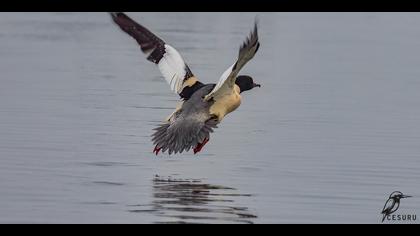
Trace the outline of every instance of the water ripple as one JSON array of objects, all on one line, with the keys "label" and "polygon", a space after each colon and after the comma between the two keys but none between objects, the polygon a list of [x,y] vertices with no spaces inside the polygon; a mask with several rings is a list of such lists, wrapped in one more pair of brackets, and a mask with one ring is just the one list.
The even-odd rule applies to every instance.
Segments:
[{"label": "water ripple", "polygon": [[249,211],[248,207],[238,206],[235,205],[235,199],[239,197],[252,197],[252,194],[244,194],[238,193],[236,189],[229,187],[204,183],[199,179],[186,179],[156,176],[152,181],[153,189],[153,200],[151,204],[145,204],[127,205],[131,208],[127,212],[136,213],[147,213],[166,218],[164,221],[157,221],[153,223],[201,223],[201,221],[208,223],[217,223],[221,222],[236,223],[242,223],[251,224],[257,216]]}]

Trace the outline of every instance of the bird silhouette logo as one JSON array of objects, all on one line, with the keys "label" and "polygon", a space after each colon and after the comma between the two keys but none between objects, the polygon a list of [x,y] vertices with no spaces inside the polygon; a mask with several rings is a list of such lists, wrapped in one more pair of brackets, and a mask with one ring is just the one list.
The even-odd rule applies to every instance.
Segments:
[{"label": "bird silhouette logo", "polygon": [[408,198],[412,196],[405,195],[401,192],[399,191],[395,191],[390,194],[390,195],[384,206],[383,210],[382,210],[381,214],[383,214],[382,222],[384,222],[385,218],[389,215],[397,211],[400,205],[400,200],[403,198]]}]

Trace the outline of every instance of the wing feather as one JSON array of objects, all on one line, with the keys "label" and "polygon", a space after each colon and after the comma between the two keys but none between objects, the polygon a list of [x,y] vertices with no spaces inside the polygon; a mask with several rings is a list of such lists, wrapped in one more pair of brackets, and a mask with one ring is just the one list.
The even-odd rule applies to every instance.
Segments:
[{"label": "wing feather", "polygon": [[133,20],[124,13],[119,12],[117,13],[110,13],[113,20],[121,29],[135,39],[139,44],[141,49],[146,55],[148,60],[158,65],[158,67],[161,73],[170,86],[171,90],[179,94],[182,98],[187,99],[192,95],[189,93],[182,93],[185,87],[191,87],[195,84],[202,85],[194,76],[190,69],[180,54],[176,49],[165,42],[146,28]]},{"label": "wing feather", "polygon": [[209,100],[213,97],[218,95],[218,93],[224,93],[222,91],[233,90],[236,78],[239,72],[247,62],[251,60],[254,56],[258,50],[260,45],[258,37],[258,23],[259,22],[255,21],[253,30],[245,41],[240,48],[238,58],[236,62],[232,65],[223,73],[218,82],[214,88],[205,98],[205,100]]}]

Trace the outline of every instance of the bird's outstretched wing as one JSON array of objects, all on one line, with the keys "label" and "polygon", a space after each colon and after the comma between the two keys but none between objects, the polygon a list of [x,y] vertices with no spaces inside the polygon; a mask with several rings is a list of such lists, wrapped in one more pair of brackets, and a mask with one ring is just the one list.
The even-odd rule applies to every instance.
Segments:
[{"label": "bird's outstretched wing", "polygon": [[258,23],[259,22],[255,21],[253,30],[245,41],[240,48],[238,57],[237,61],[224,72],[220,78],[218,82],[214,88],[205,98],[207,101],[214,97],[234,89],[235,81],[238,74],[245,64],[252,59],[258,50],[260,45],[258,38]]},{"label": "bird's outstretched wing", "polygon": [[171,90],[179,94],[182,99],[188,99],[195,90],[202,86],[202,83],[197,80],[177,50],[165,42],[143,26],[139,24],[123,13],[119,12],[110,14],[114,22],[125,32],[134,38],[140,46],[142,51],[147,55],[147,60],[157,64],[158,68],[170,86]]}]

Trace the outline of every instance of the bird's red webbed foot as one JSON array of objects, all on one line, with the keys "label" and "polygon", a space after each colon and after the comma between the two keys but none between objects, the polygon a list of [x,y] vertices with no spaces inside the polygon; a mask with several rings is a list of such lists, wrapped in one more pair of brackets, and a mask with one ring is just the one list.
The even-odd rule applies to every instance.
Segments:
[{"label": "bird's red webbed foot", "polygon": [[201,151],[202,149],[209,140],[209,138],[205,138],[202,143],[200,143],[193,149],[194,153],[195,154]]},{"label": "bird's red webbed foot", "polygon": [[157,156],[162,148],[158,148],[158,145],[156,145],[153,151],[153,154],[154,152]]}]

